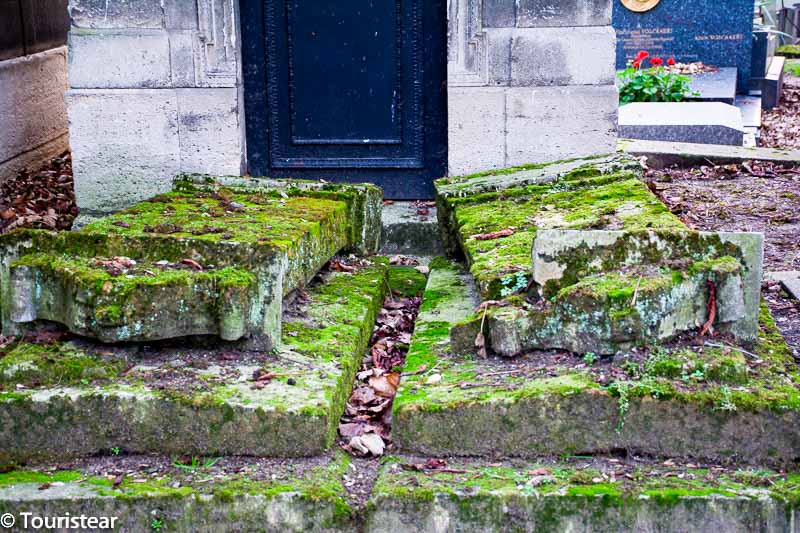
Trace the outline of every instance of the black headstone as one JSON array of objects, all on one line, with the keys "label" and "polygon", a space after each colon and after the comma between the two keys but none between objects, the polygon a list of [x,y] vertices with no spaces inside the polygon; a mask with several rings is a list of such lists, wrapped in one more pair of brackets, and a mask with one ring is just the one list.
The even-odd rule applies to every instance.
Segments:
[{"label": "black headstone", "polygon": [[[754,0],[660,0],[650,11],[636,12],[624,6],[622,0],[614,0],[613,15],[613,25],[617,33],[617,68],[621,69],[641,50],[646,50],[655,56],[666,58],[673,57],[680,62],[701,61],[706,64],[721,67],[738,67],[738,89],[745,93],[750,79],[754,4]],[[633,0],[633,4],[641,3]]]}]

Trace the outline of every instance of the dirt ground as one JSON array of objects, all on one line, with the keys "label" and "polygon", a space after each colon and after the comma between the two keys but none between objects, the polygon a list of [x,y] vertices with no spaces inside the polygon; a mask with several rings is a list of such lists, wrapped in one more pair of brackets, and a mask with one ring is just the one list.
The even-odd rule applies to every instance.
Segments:
[{"label": "dirt ground", "polygon": [[[765,236],[764,271],[800,271],[800,168],[785,168],[777,165],[751,162],[740,165],[706,166],[679,169],[651,170],[646,174],[650,186],[674,212],[691,227],[698,230],[718,231],[722,230],[763,232]],[[793,350],[796,358],[800,361],[800,302],[789,298],[778,282],[765,282],[762,287],[764,296],[770,307],[777,323]]]}]

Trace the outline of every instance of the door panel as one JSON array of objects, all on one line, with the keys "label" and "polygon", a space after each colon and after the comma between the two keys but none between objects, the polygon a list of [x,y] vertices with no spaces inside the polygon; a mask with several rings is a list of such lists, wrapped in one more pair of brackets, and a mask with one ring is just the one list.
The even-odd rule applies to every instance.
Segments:
[{"label": "door panel", "polygon": [[241,0],[248,160],[251,173],[339,181],[372,181],[384,187],[387,198],[423,198],[432,196],[432,180],[446,174],[445,13],[442,0],[348,0],[344,3],[319,0]]}]

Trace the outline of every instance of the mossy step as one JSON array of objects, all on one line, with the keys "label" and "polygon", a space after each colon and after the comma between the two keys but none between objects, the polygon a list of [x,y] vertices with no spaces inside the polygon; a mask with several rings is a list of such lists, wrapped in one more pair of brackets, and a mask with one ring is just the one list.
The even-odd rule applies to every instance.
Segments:
[{"label": "mossy step", "polygon": [[[14,470],[0,474],[0,512],[13,514],[19,530],[37,528],[43,517],[82,520],[73,527],[62,521],[59,530],[75,527],[85,530],[109,529],[133,532],[169,531],[216,532],[260,531],[289,532],[352,530],[353,522],[343,479],[349,472],[350,459],[342,452],[308,460],[272,461],[257,459],[200,457],[174,458],[155,456],[113,456],[86,460],[73,465]],[[88,523],[89,517],[106,520]],[[119,471],[128,473],[116,478]]]},{"label": "mossy step", "polygon": [[[686,226],[661,203],[640,179],[642,175],[640,165],[619,155],[608,158],[580,160],[528,170],[511,169],[495,178],[502,178],[502,187],[494,185],[487,190],[469,185],[484,178],[450,178],[436,182],[439,219],[443,237],[451,254],[463,253],[485,299],[496,299],[524,291],[530,281],[532,247],[538,231],[544,229],[616,229],[631,230],[652,228],[685,230]],[[534,171],[539,177],[533,180],[527,176]],[[497,232],[506,232],[496,237],[491,236]]]},{"label": "mossy step", "polygon": [[798,518],[798,475],[753,468],[727,468],[716,465],[670,464],[602,457],[543,459],[533,462],[495,460],[491,461],[395,456],[384,458],[366,503],[355,502],[348,491],[354,480],[369,474],[373,467],[352,461],[341,452],[315,458],[274,461],[247,457],[215,458],[210,457],[116,456],[105,456],[67,463],[45,464],[0,473],[0,513],[11,513],[20,529],[44,525],[44,517],[89,521],[89,517],[112,519],[119,530],[145,533],[151,531],[387,532],[652,531],[791,531]]},{"label": "mossy step", "polygon": [[258,455],[263,456],[303,456],[319,454],[332,444],[354,377],[367,346],[387,286],[385,258],[351,273],[330,273],[307,289],[307,298],[293,303],[285,320],[283,348],[273,354],[237,352],[224,346],[211,349],[173,347],[151,348],[146,359],[101,345],[75,341],[44,344],[25,342],[8,345],[0,359],[0,463],[93,454],[114,447],[133,452]]},{"label": "mossy step", "polygon": [[783,475],[763,469],[718,469],[638,463],[597,458],[527,462],[450,460],[443,469],[425,469],[426,461],[417,457],[391,457],[385,460],[377,479],[367,516],[366,531],[389,533],[395,531],[419,532],[438,531],[490,532],[637,531],[681,532],[690,531],[756,531],[775,532],[792,531],[800,513],[797,474]]},{"label": "mossy step", "polygon": [[[581,357],[561,352],[532,352],[511,360],[454,353],[450,330],[481,323],[481,313],[450,322],[426,291],[414,336],[403,371],[404,376],[393,405],[393,441],[398,448],[407,452],[438,455],[531,456],[572,453],[594,454],[617,450],[671,457],[691,457],[706,460],[729,460],[778,465],[792,464],[800,454],[800,376],[791,354],[767,310],[762,306],[758,340],[754,346],[739,347],[721,340],[706,346],[677,345],[619,355],[602,361],[593,352]],[[479,327],[463,337],[474,343]],[[429,283],[438,278],[432,270]]]},{"label": "mossy step", "polygon": [[[218,334],[224,339],[246,338],[254,348],[269,350],[280,340],[281,298],[295,288],[304,284],[336,253],[344,248],[367,253],[376,249],[378,239],[370,225],[380,223],[380,190],[371,186],[338,186],[313,183],[303,187],[284,182],[226,186],[208,179],[199,184],[184,179],[176,184],[176,190],[140,203],[117,214],[91,223],[77,232],[53,233],[33,230],[14,232],[0,239],[0,287],[3,304],[2,326],[5,335],[18,335],[41,318],[65,324],[74,332],[110,342],[152,340],[194,334]],[[231,294],[231,309],[214,304],[227,301],[231,276],[199,274],[189,290],[185,274],[159,273],[146,281],[143,276],[117,284],[127,289],[104,294],[93,285],[99,273],[85,264],[95,259],[121,256],[143,263],[192,261],[201,267],[211,266],[222,273],[249,272],[252,279],[236,288],[241,294]],[[188,307],[186,316],[173,326],[160,328],[154,321],[153,310],[160,306],[170,317]],[[93,323],[98,308],[112,311],[111,316],[119,322],[110,327]],[[41,254],[33,265],[17,260],[32,251],[50,256],[50,265]],[[16,284],[12,282],[11,263],[18,263],[14,273]],[[196,306],[186,305],[187,298],[197,299]],[[61,298],[75,299],[79,302],[59,303]]]}]

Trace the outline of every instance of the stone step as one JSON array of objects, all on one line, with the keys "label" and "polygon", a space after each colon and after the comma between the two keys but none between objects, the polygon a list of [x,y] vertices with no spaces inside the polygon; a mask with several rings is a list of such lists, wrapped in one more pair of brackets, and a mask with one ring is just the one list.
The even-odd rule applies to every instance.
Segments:
[{"label": "stone step", "polygon": [[642,175],[641,164],[629,158],[618,155],[524,168],[510,169],[457,178],[447,178],[436,182],[439,219],[448,254],[464,255],[485,299],[495,299],[513,294],[526,287],[530,279],[532,245],[537,231],[550,228],[571,229],[686,229],[685,225],[660,202],[640,179]]},{"label": "stone step", "polygon": [[[484,311],[475,312],[468,290],[451,266],[443,274],[432,268],[397,396],[393,406],[393,438],[396,446],[406,452],[432,455],[523,456],[605,453],[614,450],[668,457],[682,457],[710,461],[737,461],[760,464],[787,465],[800,455],[800,433],[794,430],[800,420],[800,379],[792,355],[765,307],[761,307],[758,338],[753,345],[736,345],[723,336],[700,345],[681,341],[651,349],[635,349],[602,359],[595,353],[575,355],[561,351],[533,351],[511,359],[475,356]],[[460,313],[453,315],[447,310],[456,307],[452,300],[459,301]],[[449,298],[442,297],[442,287],[447,285]],[[564,329],[564,338],[574,334]]]},{"label": "stone step", "polygon": [[[44,518],[71,517],[94,529],[113,523],[119,530],[144,533],[155,530],[174,531],[364,532],[523,531],[753,531],[776,532],[791,531],[799,517],[797,475],[768,470],[603,457],[551,459],[533,461],[433,459],[408,456],[388,456],[380,466],[352,461],[341,452],[312,459],[273,461],[241,457],[214,459],[202,457],[175,459],[158,456],[114,456],[14,470],[0,474],[0,511],[11,514],[19,530],[45,527]],[[377,468],[376,483],[359,494],[356,480],[374,476]]]},{"label": "stone step", "polygon": [[239,454],[265,456],[307,456],[322,453],[333,441],[356,372],[367,346],[387,286],[385,258],[352,272],[324,272],[321,281],[310,285],[304,295],[284,306],[283,347],[273,352],[242,352],[235,345],[191,346],[183,341],[150,346],[144,357],[134,348],[95,344],[86,340],[52,341],[53,336],[14,343],[5,348],[0,359],[0,460],[1,464],[95,454],[115,448],[137,453]]},{"label": "stone step", "polygon": [[[380,221],[380,190],[371,186],[340,186],[259,180],[222,182],[183,180],[176,183],[176,190],[87,225],[79,231],[56,234],[34,230],[11,233],[0,244],[0,284],[3,294],[3,334],[17,335],[44,319],[66,325],[74,333],[90,336],[106,342],[147,341],[199,334],[219,335],[225,340],[245,339],[252,348],[270,350],[280,341],[281,297],[310,280],[323,264],[342,249],[364,252],[376,251],[378,230],[371,227]],[[201,272],[188,273],[161,266],[165,262]],[[131,259],[139,264],[134,268],[120,268]],[[31,249],[36,255],[22,258]]]}]

